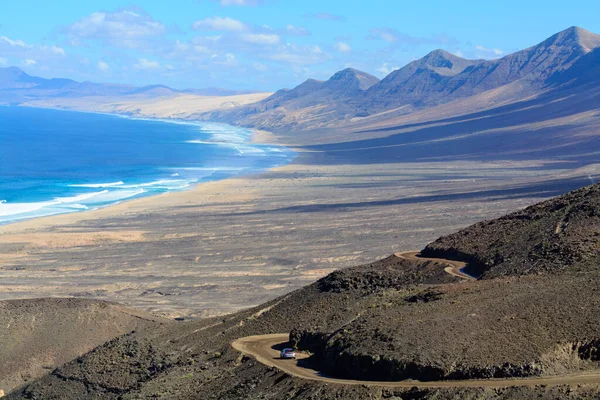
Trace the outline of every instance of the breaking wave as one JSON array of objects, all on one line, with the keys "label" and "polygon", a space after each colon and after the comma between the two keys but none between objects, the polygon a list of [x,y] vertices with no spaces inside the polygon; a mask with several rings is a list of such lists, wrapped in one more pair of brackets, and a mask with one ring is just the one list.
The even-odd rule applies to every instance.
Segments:
[{"label": "breaking wave", "polygon": [[[84,179],[62,182],[58,178],[51,190],[40,190],[39,194],[26,199],[9,193],[18,191],[18,186],[5,186],[9,192],[4,192],[0,184],[0,224],[8,223],[13,221],[100,208],[126,200],[168,192],[187,190],[202,182],[224,179],[243,174],[258,172],[288,163],[295,154],[286,148],[251,143],[253,133],[251,130],[215,123],[141,119],[139,120],[190,126],[191,134],[181,140],[180,145],[195,146],[189,148],[180,167],[173,167],[173,157],[167,166],[160,166],[161,157],[148,157],[148,170],[131,170],[124,167],[122,173],[99,174],[95,171],[90,176],[105,176],[101,179]],[[198,154],[196,160],[190,161],[190,155]],[[31,176],[32,185],[36,185],[35,176]],[[115,142],[115,152],[120,151]],[[49,193],[58,193],[53,198]],[[146,177],[136,176],[139,172]],[[83,175],[83,171],[78,171],[78,175]],[[107,142],[112,143],[112,137]]]}]

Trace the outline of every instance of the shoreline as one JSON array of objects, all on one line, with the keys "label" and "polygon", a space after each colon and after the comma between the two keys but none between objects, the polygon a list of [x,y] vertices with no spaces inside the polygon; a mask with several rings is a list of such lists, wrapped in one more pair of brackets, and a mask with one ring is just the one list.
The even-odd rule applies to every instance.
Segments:
[{"label": "shoreline", "polygon": [[[162,193],[129,199],[105,206],[93,209],[36,217],[29,219],[19,220],[0,225],[0,235],[9,234],[31,229],[48,228],[59,225],[74,224],[81,221],[101,218],[122,216],[130,212],[143,212],[152,209],[181,205],[189,203],[189,198],[199,194],[209,194],[204,190],[216,193],[220,190],[234,186],[247,178],[278,170],[293,165],[293,160],[284,165],[265,170],[218,180],[201,182],[185,190]],[[3,240],[0,236],[0,244]]]},{"label": "shoreline", "polygon": [[[124,114],[93,111],[65,109],[56,107],[45,107],[25,105],[20,106],[2,105],[6,107],[20,107],[45,109],[78,113],[101,115],[140,121],[160,122],[171,124],[180,124],[198,127],[202,130],[202,125],[229,126],[247,131],[250,133],[239,145],[260,145],[284,148],[290,154],[285,162],[266,169],[249,171],[223,178],[209,179],[197,182],[184,189],[167,191],[163,193],[136,195],[129,199],[124,199],[117,202],[88,209],[70,211],[35,217],[17,219],[0,223],[0,236],[10,230],[6,228],[19,224],[41,220],[56,219],[57,223],[62,223],[61,216],[81,214],[90,214],[140,200],[185,192],[194,191],[200,186],[210,183],[217,182],[265,173],[291,164],[297,156],[297,151],[293,148],[281,143],[275,143],[273,133],[267,131],[254,129],[225,123],[206,121],[194,121],[175,118],[157,118],[149,116],[144,117]],[[86,218],[75,218],[68,220],[80,221]],[[103,215],[108,215],[111,213],[99,213]],[[45,225],[53,225],[51,221]]]},{"label": "shoreline", "polygon": [[[589,174],[598,175],[594,166],[578,169],[544,169],[539,161],[501,163],[493,161],[411,162],[343,163],[322,163],[317,153],[292,147],[297,157],[286,165],[255,173],[199,184],[188,190],[132,199],[100,209],[37,218],[0,226],[0,300],[54,297],[88,298],[115,302],[166,317],[202,318],[226,314],[260,304],[312,283],[336,269],[367,264],[404,250],[423,248],[427,243],[479,221],[496,217],[587,184]],[[263,143],[273,137],[272,133],[259,131],[251,140]]]}]

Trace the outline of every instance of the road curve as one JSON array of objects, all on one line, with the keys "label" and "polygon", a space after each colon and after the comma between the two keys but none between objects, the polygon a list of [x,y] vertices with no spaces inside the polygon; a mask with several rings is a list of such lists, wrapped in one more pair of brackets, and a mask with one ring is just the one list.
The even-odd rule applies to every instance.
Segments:
[{"label": "road curve", "polygon": [[[240,338],[232,343],[232,347],[243,354],[254,357],[258,362],[270,367],[275,367],[288,374],[296,377],[335,384],[356,385],[364,385],[380,387],[411,388],[415,387],[422,388],[502,388],[516,386],[559,385],[600,384],[600,372],[581,374],[568,375],[556,377],[536,378],[495,379],[485,380],[461,380],[426,382],[410,380],[394,382],[386,381],[370,381],[339,379],[326,376],[319,372],[306,366],[304,360],[310,356],[298,352],[298,360],[283,360],[279,358],[279,351],[274,348],[284,346],[289,339],[288,333],[277,334],[263,335]],[[450,260],[420,257],[418,252],[403,252],[394,254],[400,258],[415,260],[440,262],[449,265],[444,270],[449,274],[467,280],[477,280],[461,271],[466,263]]]},{"label": "road curve", "polygon": [[467,280],[475,280],[477,279],[461,271],[466,267],[466,263],[458,261],[444,259],[421,257],[419,251],[411,251],[407,252],[394,253],[394,256],[405,259],[420,261],[432,261],[441,263],[449,265],[445,268],[445,272],[451,275]]},{"label": "road curve", "polygon": [[263,335],[240,338],[232,343],[232,347],[243,354],[254,357],[258,362],[270,367],[275,367],[288,374],[299,378],[335,384],[354,385],[365,385],[377,387],[411,388],[415,387],[420,388],[501,388],[519,386],[558,385],[600,384],[600,372],[596,373],[570,375],[557,377],[539,378],[494,379],[486,380],[464,380],[425,382],[410,380],[394,382],[388,381],[367,381],[332,378],[324,375],[317,371],[304,366],[303,362],[308,356],[298,352],[298,360],[283,360],[279,358],[279,351],[273,348],[284,345],[288,342],[289,334],[277,334]]}]

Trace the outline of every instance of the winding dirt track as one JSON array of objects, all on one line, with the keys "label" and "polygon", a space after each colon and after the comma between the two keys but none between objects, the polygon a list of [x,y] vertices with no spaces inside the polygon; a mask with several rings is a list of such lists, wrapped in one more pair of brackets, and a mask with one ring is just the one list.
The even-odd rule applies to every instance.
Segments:
[{"label": "winding dirt track", "polygon": [[[270,367],[275,367],[290,375],[301,378],[335,384],[354,385],[365,385],[379,387],[412,388],[477,388],[481,387],[492,388],[500,388],[516,386],[561,385],[600,384],[600,372],[595,372],[554,377],[538,378],[495,379],[485,380],[464,380],[425,382],[410,380],[394,382],[350,380],[346,379],[339,379],[326,376],[317,371],[306,366],[305,360],[310,355],[298,353],[298,360],[283,360],[279,358],[279,351],[275,348],[280,348],[288,342],[289,337],[287,333],[251,336],[238,339],[232,343],[232,347],[242,353],[253,357],[259,362]],[[426,260],[441,262],[450,265],[444,270],[450,274],[465,279],[474,280],[474,278],[460,271],[465,265],[464,263],[448,260],[422,258],[418,256],[418,252],[406,252],[394,254],[399,258]]]},{"label": "winding dirt track", "polygon": [[411,251],[409,252],[403,252],[393,254],[397,257],[405,259],[423,261],[431,261],[438,262],[449,265],[445,268],[445,272],[451,275],[468,280],[475,280],[477,279],[461,271],[467,264],[463,262],[443,259],[421,257],[419,251]]},{"label": "winding dirt track", "polygon": [[423,388],[476,388],[480,387],[493,388],[499,388],[515,386],[560,385],[600,384],[600,373],[583,374],[544,378],[530,378],[508,379],[448,381],[424,382],[410,380],[395,382],[371,381],[364,381],[332,378],[324,375],[317,371],[304,366],[304,360],[309,356],[298,352],[298,360],[283,360],[279,358],[279,351],[273,348],[286,344],[289,338],[288,334],[277,334],[253,336],[238,339],[232,343],[233,348],[246,355],[251,356],[264,365],[271,367],[275,367],[288,374],[300,378],[336,384],[355,385],[365,385],[383,387],[410,388],[414,387]]}]

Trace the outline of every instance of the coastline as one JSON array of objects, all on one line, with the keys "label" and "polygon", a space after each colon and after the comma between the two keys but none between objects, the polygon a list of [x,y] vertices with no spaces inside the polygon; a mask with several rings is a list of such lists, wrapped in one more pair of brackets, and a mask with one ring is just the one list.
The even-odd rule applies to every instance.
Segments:
[{"label": "coastline", "polygon": [[[103,115],[113,117],[123,118],[135,121],[143,121],[158,122],[170,124],[180,124],[197,127],[202,130],[206,125],[231,127],[249,132],[248,136],[241,136],[245,139],[240,142],[231,142],[231,144],[238,144],[242,146],[249,146],[256,145],[282,148],[290,154],[283,163],[277,163],[274,167],[263,169],[242,171],[238,174],[222,178],[211,178],[210,176],[192,184],[187,188],[170,190],[165,193],[154,193],[146,192],[116,202],[87,209],[68,211],[44,216],[28,217],[13,220],[0,223],[0,235],[13,230],[5,228],[38,220],[51,220],[51,222],[43,223],[43,226],[49,226],[55,223],[63,223],[62,216],[93,213],[151,197],[156,197],[195,190],[199,186],[204,184],[238,178],[248,175],[260,174],[276,168],[290,164],[296,156],[294,149],[283,144],[275,142],[273,134],[266,131],[217,122],[205,121],[195,121],[176,118],[166,118],[147,116],[139,116],[90,110],[77,110],[54,107],[46,107],[25,105],[21,107],[47,109],[64,112],[65,111],[76,113]],[[83,218],[71,218],[63,221],[79,221]],[[98,215],[111,215],[111,212],[103,212]],[[34,223],[28,225],[39,226]],[[164,200],[165,204],[170,200]],[[221,143],[217,141],[213,143]]]},{"label": "coastline", "polygon": [[[323,163],[319,153],[297,150],[296,158],[286,165],[252,174],[199,184],[189,190],[133,199],[105,208],[33,219],[0,226],[0,300],[51,297],[73,297],[113,301],[167,317],[207,317],[226,314],[263,303],[311,283],[336,269],[369,263],[407,249],[420,249],[433,240],[479,221],[496,217],[586,184],[593,169],[540,169],[539,161],[506,163],[470,161],[434,162],[389,162],[379,158],[373,163]],[[258,132],[251,140],[263,143],[273,137],[269,132]]]}]

